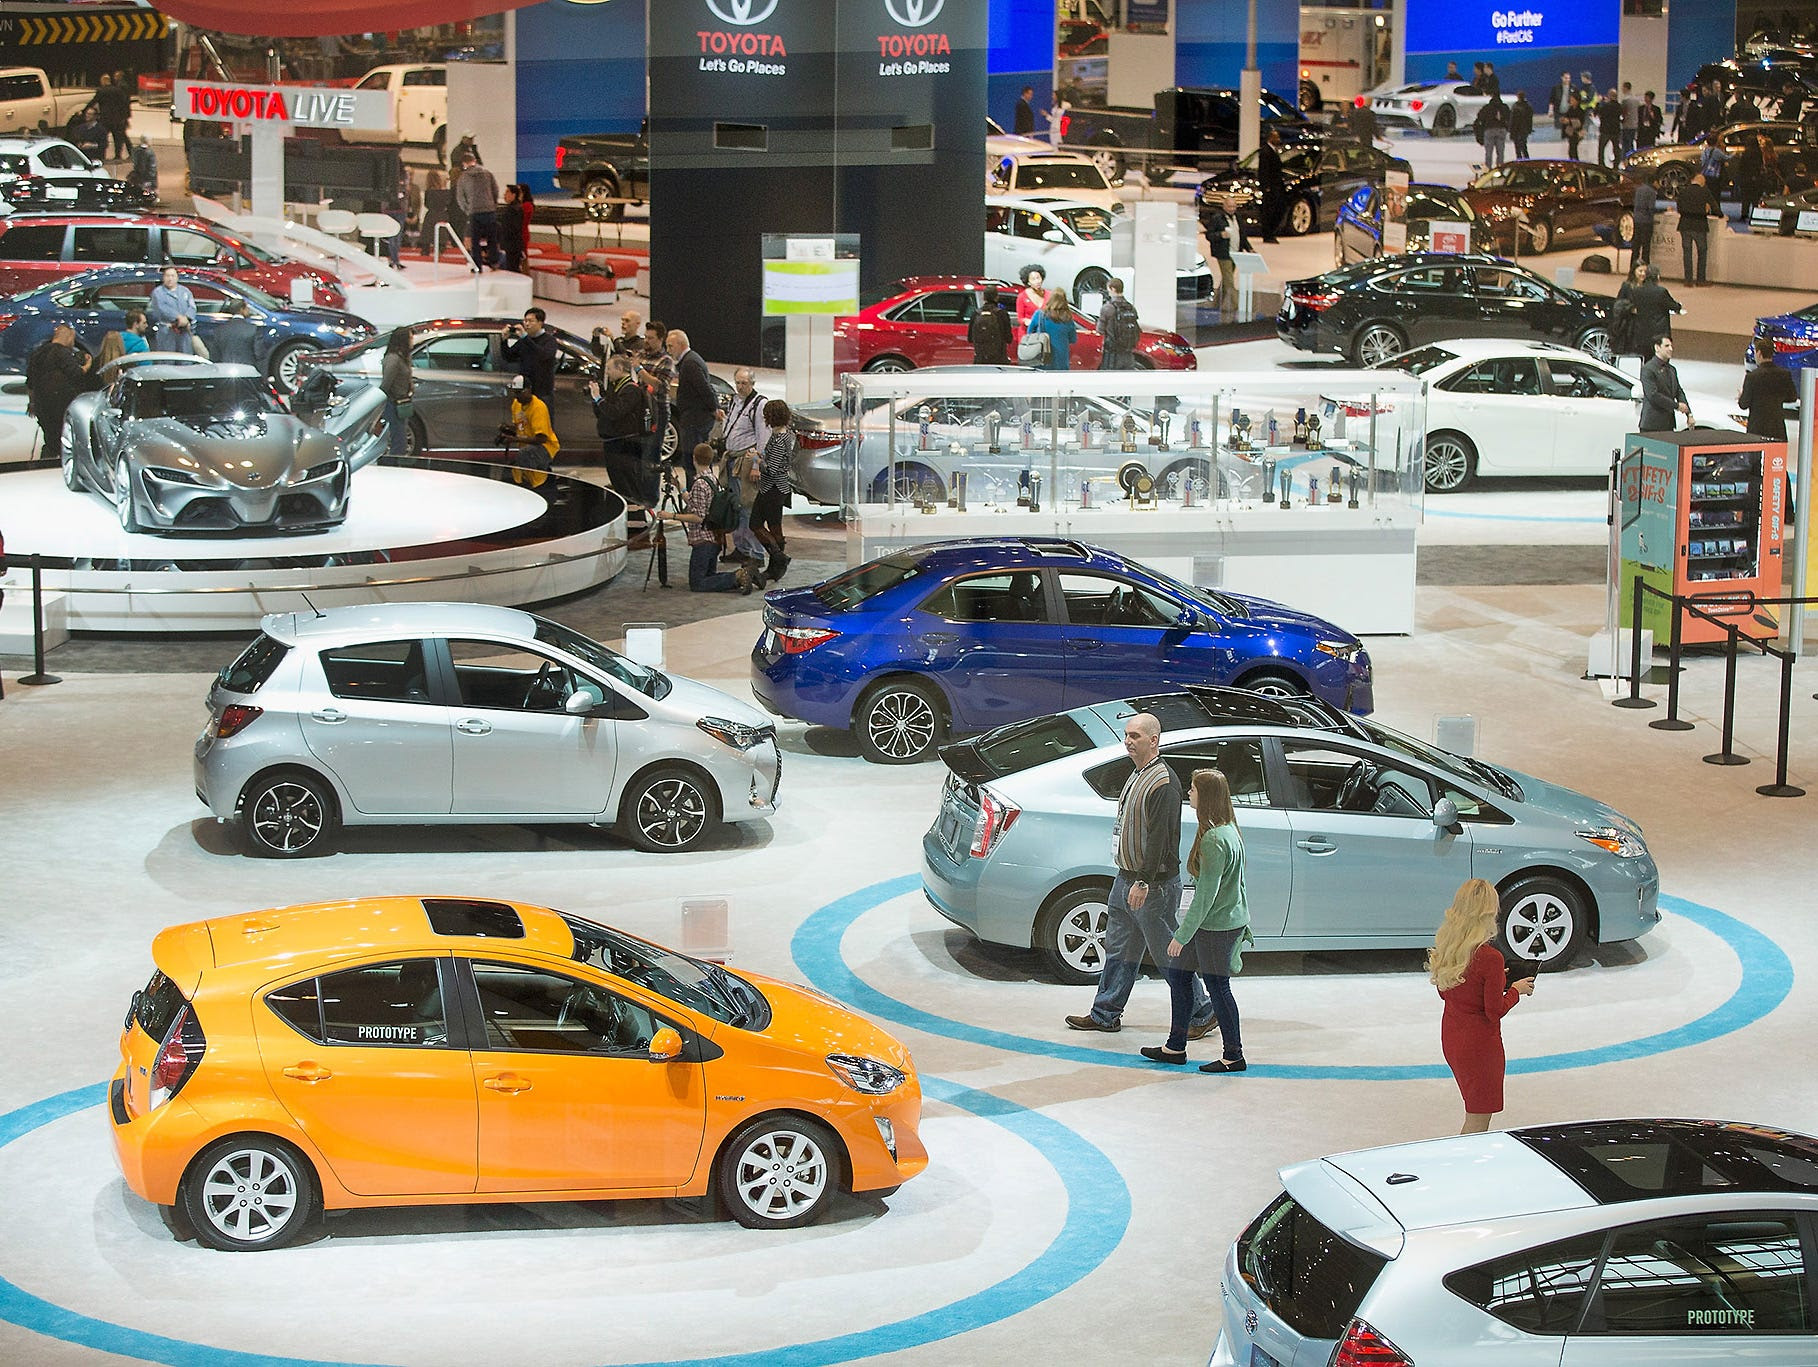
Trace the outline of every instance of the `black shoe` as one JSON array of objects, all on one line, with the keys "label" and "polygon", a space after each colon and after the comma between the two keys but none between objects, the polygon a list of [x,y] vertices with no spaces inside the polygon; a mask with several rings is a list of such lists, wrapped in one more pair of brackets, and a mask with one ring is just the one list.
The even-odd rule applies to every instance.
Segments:
[{"label": "black shoe", "polygon": [[1184,1065],[1187,1061],[1187,1056],[1184,1050],[1177,1054],[1169,1051],[1164,1047],[1158,1046],[1144,1046],[1139,1051],[1142,1057],[1155,1062],[1177,1066]]},{"label": "black shoe", "polygon": [[774,581],[782,579],[793,559],[785,554],[778,554],[772,558],[770,567],[766,569],[766,577]]},{"label": "black shoe", "polygon": [[1121,1031],[1121,1021],[1105,1023],[1087,1013],[1086,1015],[1069,1015],[1064,1018],[1067,1026],[1074,1030],[1093,1032],[1116,1033]]},{"label": "black shoe", "polygon": [[1207,1074],[1221,1074],[1242,1072],[1247,1070],[1247,1062],[1242,1059],[1231,1061],[1220,1059],[1200,1066],[1199,1072]]}]

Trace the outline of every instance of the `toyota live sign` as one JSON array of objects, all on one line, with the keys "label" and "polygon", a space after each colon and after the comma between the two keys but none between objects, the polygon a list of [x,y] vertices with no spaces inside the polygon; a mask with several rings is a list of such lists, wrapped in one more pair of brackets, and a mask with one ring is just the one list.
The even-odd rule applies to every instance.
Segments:
[{"label": "toyota live sign", "polygon": [[391,97],[388,91],[290,85],[270,86],[191,81],[177,81],[173,93],[173,114],[178,118],[273,127],[305,127],[356,130],[382,130],[392,128]]}]

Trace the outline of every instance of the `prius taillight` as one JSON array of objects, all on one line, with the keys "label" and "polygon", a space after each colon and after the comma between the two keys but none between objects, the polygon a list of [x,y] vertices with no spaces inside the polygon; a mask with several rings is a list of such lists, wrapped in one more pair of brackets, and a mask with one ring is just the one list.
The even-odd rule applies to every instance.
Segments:
[{"label": "prius taillight", "polygon": [[167,1033],[149,1073],[148,1107],[154,1110],[176,1095],[196,1070],[205,1051],[206,1040],[192,1010],[186,1005],[180,1011]]},{"label": "prius taillight", "polygon": [[1020,814],[1021,808],[988,788],[982,788],[980,792],[980,810],[976,821],[970,852],[973,857],[986,857],[1007,832]]}]

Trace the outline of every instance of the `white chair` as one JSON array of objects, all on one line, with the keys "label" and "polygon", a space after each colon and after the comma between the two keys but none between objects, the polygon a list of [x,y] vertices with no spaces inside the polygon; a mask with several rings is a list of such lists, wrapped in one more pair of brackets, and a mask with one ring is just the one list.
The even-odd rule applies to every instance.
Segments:
[{"label": "white chair", "polygon": [[340,209],[324,208],[317,213],[316,226],[319,231],[331,236],[343,237],[357,230],[359,223],[359,216],[349,211]]},{"label": "white chair", "polygon": [[375,255],[381,254],[377,244],[400,233],[403,227],[396,218],[388,214],[376,212],[363,212],[353,216],[359,236],[367,241],[369,250]]}]

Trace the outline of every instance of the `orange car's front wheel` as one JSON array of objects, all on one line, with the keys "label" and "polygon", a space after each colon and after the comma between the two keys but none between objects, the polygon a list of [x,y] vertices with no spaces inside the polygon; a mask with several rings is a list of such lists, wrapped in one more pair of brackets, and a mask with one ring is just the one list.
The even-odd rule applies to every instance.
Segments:
[{"label": "orange car's front wheel", "polygon": [[719,1185],[721,1196],[734,1219],[749,1228],[786,1229],[808,1224],[821,1215],[840,1183],[840,1161],[837,1143],[823,1126],[796,1116],[763,1117],[744,1126],[724,1149],[720,1158]]}]

